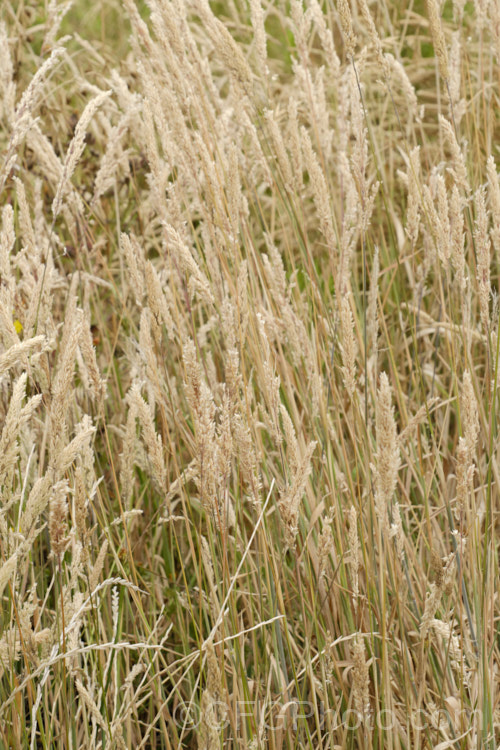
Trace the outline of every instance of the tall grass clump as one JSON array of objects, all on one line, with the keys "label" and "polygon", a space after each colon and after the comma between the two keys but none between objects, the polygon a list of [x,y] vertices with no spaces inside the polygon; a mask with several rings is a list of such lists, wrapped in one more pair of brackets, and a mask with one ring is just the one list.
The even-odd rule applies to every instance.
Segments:
[{"label": "tall grass clump", "polygon": [[285,748],[475,749],[500,747],[499,400],[500,144],[500,7],[497,2],[261,0],[171,0],[26,3],[5,1],[0,17],[0,749]]}]

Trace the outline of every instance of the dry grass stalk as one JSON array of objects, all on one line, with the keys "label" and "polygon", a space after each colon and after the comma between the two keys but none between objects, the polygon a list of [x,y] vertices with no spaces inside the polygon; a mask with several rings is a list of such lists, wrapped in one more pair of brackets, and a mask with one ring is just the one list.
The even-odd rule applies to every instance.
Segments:
[{"label": "dry grass stalk", "polygon": [[354,51],[356,44],[356,37],[353,30],[352,15],[348,0],[339,0],[337,6],[343,37],[347,59],[353,59]]},{"label": "dry grass stalk", "polygon": [[80,159],[85,146],[85,138],[88,127],[98,109],[102,104],[110,95],[111,91],[102,92],[88,103],[75,129],[75,133],[67,151],[59,184],[57,187],[56,194],[52,204],[52,212],[55,220],[60,213],[64,197],[67,190],[67,185]]},{"label": "dry grass stalk", "polygon": [[462,295],[465,291],[467,282],[465,271],[465,238],[464,227],[463,202],[459,193],[458,187],[454,184],[452,191],[450,202],[450,221],[451,243],[451,258],[454,269],[456,273],[456,284]]},{"label": "dry grass stalk", "polygon": [[376,444],[377,448],[375,482],[375,506],[381,528],[385,532],[388,526],[388,510],[396,488],[398,472],[400,463],[400,452],[390,386],[387,375],[383,372],[380,376],[380,383],[377,395],[376,422]]},{"label": "dry grass stalk", "polygon": [[437,60],[440,74],[445,81],[449,80],[448,57],[447,48],[440,17],[440,9],[437,0],[426,0],[426,4],[429,20],[429,24],[434,46],[434,53]]},{"label": "dry grass stalk", "polygon": [[262,71],[267,71],[267,41],[264,20],[265,22],[265,15],[260,0],[251,0],[250,5],[250,15],[252,26],[254,33],[254,39],[257,59],[259,67]]},{"label": "dry grass stalk", "polygon": [[342,298],[340,314],[341,337],[342,343],[342,355],[343,365],[342,370],[344,381],[344,385],[351,399],[353,399],[356,391],[356,364],[358,348],[354,332],[354,319],[352,314],[349,295]]},{"label": "dry grass stalk", "polygon": [[481,321],[484,333],[488,333],[490,326],[489,301],[491,293],[490,270],[490,248],[491,244],[488,229],[488,217],[486,209],[484,190],[478,190],[475,197],[476,215],[474,238],[476,246],[477,264],[477,280],[479,291],[479,304]]},{"label": "dry grass stalk", "polygon": [[319,579],[328,579],[328,575],[331,567],[330,557],[334,560],[336,559],[335,540],[332,529],[332,518],[330,514],[324,521],[321,532],[318,539],[318,569]]},{"label": "dry grass stalk", "polygon": [[451,554],[442,560],[438,556],[434,556],[433,563],[433,570],[435,577],[435,581],[430,583],[425,602],[425,607],[420,626],[420,632],[423,640],[427,637],[440,601],[444,592],[447,591],[452,583],[455,563],[455,555]]},{"label": "dry grass stalk", "polygon": [[369,345],[370,358],[376,361],[378,346],[379,325],[378,314],[378,286],[380,269],[379,250],[377,245],[374,254],[370,282],[370,287],[368,297],[367,320],[367,334]]},{"label": "dry grass stalk", "polygon": [[440,115],[439,119],[439,123],[449,147],[451,153],[453,166],[450,170],[458,186],[468,195],[470,192],[470,186],[467,173],[467,169],[464,157],[457,140],[453,126],[444,116]]},{"label": "dry grass stalk", "polygon": [[491,237],[496,254],[500,255],[500,189],[495,161],[493,157],[489,155],[487,162],[488,190],[492,219]]},{"label": "dry grass stalk", "polygon": [[303,495],[308,477],[312,471],[311,460],[317,443],[313,441],[307,447],[303,454],[295,472],[290,482],[282,493],[279,503],[280,512],[285,532],[285,541],[286,547],[291,549],[295,547],[296,539],[298,532],[300,503]]},{"label": "dry grass stalk", "polygon": [[67,501],[68,484],[65,481],[56,483],[53,488],[50,503],[49,530],[51,543],[51,548],[54,555],[59,562],[64,552],[69,541],[67,531],[67,516],[68,512]]},{"label": "dry grass stalk", "polygon": [[359,569],[361,561],[361,552],[357,525],[358,521],[358,516],[355,508],[353,506],[348,510],[349,526],[348,530],[349,550],[349,559],[352,576],[352,594],[354,609],[356,613],[358,607],[359,591]]},{"label": "dry grass stalk", "polygon": [[369,684],[369,669],[366,657],[365,647],[363,638],[360,634],[356,634],[352,648],[353,654],[353,699],[355,708],[365,720],[370,712]]}]

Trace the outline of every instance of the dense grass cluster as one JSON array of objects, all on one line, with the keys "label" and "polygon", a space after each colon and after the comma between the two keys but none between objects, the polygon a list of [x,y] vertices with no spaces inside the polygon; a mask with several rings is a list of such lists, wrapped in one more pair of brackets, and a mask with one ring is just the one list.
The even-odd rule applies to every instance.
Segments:
[{"label": "dense grass cluster", "polygon": [[0,17],[0,749],[273,748],[458,749],[500,747],[499,424],[500,125],[500,6],[497,1],[223,0],[123,0],[27,2],[6,0]]}]

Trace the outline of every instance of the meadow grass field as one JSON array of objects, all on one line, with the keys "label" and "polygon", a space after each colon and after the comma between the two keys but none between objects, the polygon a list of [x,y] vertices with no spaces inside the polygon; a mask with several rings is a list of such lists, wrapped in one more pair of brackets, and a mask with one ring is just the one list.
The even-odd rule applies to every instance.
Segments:
[{"label": "meadow grass field", "polygon": [[0,9],[0,741],[1,750],[296,749],[464,750],[500,748],[500,486],[499,404],[500,394],[500,3],[496,0],[213,0],[49,0],[3,0]]}]

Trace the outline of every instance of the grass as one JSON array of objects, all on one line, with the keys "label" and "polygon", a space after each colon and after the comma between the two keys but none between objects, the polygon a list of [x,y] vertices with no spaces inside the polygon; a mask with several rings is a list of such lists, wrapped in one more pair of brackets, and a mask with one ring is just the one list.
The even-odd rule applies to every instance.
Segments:
[{"label": "grass", "polygon": [[500,190],[496,162],[500,17],[495,3],[320,3],[149,2],[103,0],[91,5],[4,3],[0,18],[0,599],[0,748],[324,748],[488,748],[500,744],[499,539],[498,447]]}]

